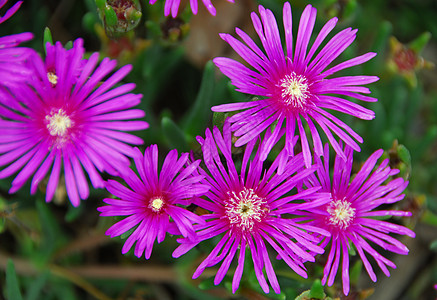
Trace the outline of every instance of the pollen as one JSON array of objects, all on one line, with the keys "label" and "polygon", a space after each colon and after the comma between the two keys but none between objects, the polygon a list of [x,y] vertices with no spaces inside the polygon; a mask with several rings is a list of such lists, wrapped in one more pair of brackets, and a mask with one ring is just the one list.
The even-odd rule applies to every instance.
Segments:
[{"label": "pollen", "polygon": [[329,205],[327,209],[329,216],[328,220],[330,224],[340,228],[345,229],[350,226],[356,215],[355,208],[351,207],[351,203],[346,200],[335,200],[337,201],[332,201]]},{"label": "pollen", "polygon": [[149,207],[151,209],[155,212],[160,212],[164,205],[164,200],[160,197],[155,197],[157,198],[153,198],[150,200]]},{"label": "pollen", "polygon": [[72,127],[72,122],[70,118],[65,112],[64,110],[60,109],[51,113],[45,117],[48,122],[47,124],[47,128],[49,131],[50,135],[55,136],[61,137],[65,135],[68,129]]},{"label": "pollen", "polygon": [[283,103],[290,107],[303,109],[306,105],[310,94],[308,80],[303,75],[298,75],[293,72],[290,74],[285,75],[283,79],[280,80],[277,86],[280,90],[281,99]]},{"label": "pollen", "polygon": [[58,82],[58,78],[56,74],[52,72],[48,72],[47,75],[47,77],[50,83],[54,86],[56,86]]},{"label": "pollen", "polygon": [[249,231],[253,229],[254,225],[262,221],[264,217],[268,214],[269,208],[265,199],[265,198],[258,196],[253,189],[245,188],[239,192],[231,191],[227,193],[229,197],[225,203],[225,215],[228,219],[231,224],[236,227],[242,230]]}]

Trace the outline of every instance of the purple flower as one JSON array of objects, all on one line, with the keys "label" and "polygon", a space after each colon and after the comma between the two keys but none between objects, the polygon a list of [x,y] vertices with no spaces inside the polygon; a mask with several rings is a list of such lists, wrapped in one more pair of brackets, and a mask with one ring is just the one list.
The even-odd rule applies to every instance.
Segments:
[{"label": "purple flower", "polygon": [[[330,201],[329,194],[315,193],[321,187],[316,187],[297,193],[288,194],[306,177],[314,172],[314,168],[304,168],[303,156],[299,154],[290,159],[286,156],[280,154],[268,169],[263,169],[263,163],[260,159],[260,151],[257,151],[250,162],[256,140],[249,142],[244,152],[240,172],[233,160],[231,150],[231,135],[229,124],[225,123],[223,137],[218,129],[214,128],[213,133],[206,129],[206,139],[198,138],[202,146],[204,162],[210,173],[207,173],[200,168],[199,173],[205,176],[204,183],[210,185],[211,189],[206,194],[206,199],[198,198],[192,202],[200,207],[211,212],[201,216],[207,223],[194,226],[198,236],[194,239],[178,239],[181,244],[172,255],[176,258],[185,253],[202,241],[221,235],[218,243],[206,259],[202,262],[194,273],[193,278],[197,278],[206,268],[223,261],[214,279],[215,285],[220,284],[239,248],[238,264],[233,277],[232,288],[233,293],[238,289],[243,272],[246,249],[250,250],[256,276],[262,289],[268,294],[269,288],[263,273],[263,268],[275,293],[279,293],[280,289],[267,249],[268,244],[277,252],[278,256],[299,275],[307,277],[303,261],[314,261],[314,257],[307,250],[313,253],[322,253],[323,249],[315,245],[318,240],[308,232],[316,232],[320,234],[327,234],[325,230],[299,223],[297,219],[292,218],[287,214],[292,214],[301,209],[311,209]],[[284,164],[284,172],[280,175],[276,172],[279,164]],[[223,154],[225,163],[222,162],[219,152]],[[312,200],[305,203],[298,200]]]},{"label": "purple flower", "polygon": [[188,160],[188,154],[182,154],[179,160],[177,150],[171,150],[165,159],[158,177],[158,149],[155,144],[145,149],[144,157],[139,150],[135,149],[134,159],[140,178],[128,167],[119,175],[128,184],[129,188],[114,180],[109,180],[106,184],[107,190],[120,199],[105,198],[104,202],[110,205],[98,207],[101,216],[127,216],[126,218],[118,222],[108,229],[106,234],[112,237],[118,236],[136,227],[132,234],[127,239],[122,249],[123,254],[127,253],[136,241],[135,255],[140,258],[145,251],[145,258],[149,260],[155,240],[159,243],[163,241],[167,232],[171,234],[181,234],[185,237],[193,238],[195,234],[193,227],[193,222],[204,223],[203,219],[182,207],[190,204],[192,198],[205,193],[209,187],[199,183],[203,177],[196,172],[200,162],[196,161],[185,167]]},{"label": "purple flower", "polygon": [[[0,37],[0,76],[2,85],[12,85],[22,81],[24,76],[27,76],[29,72],[22,62],[34,53],[32,49],[17,47],[20,43],[27,41],[33,38],[33,34],[28,32]],[[0,16],[0,24],[10,18],[20,7],[23,1],[19,1],[12,6],[6,13],[4,16]],[[7,0],[0,0],[0,9],[7,3]]]},{"label": "purple flower", "polygon": [[[178,14],[178,10],[180,5],[181,0],[165,0],[164,12],[165,16],[170,16],[170,12],[173,18],[176,18]],[[203,3],[205,7],[211,15],[215,16],[216,14],[216,10],[212,3],[211,4],[211,0],[202,0]],[[192,12],[196,15],[198,11],[198,0],[190,0],[190,5]],[[154,4],[155,4],[157,0],[150,0],[149,3],[153,5]],[[226,0],[229,2],[234,3],[234,0]]]},{"label": "purple flower", "polygon": [[98,171],[113,174],[131,163],[127,156],[134,155],[134,149],[127,144],[143,144],[142,139],[124,131],[145,130],[149,125],[143,121],[132,120],[144,117],[144,111],[130,108],[139,104],[142,96],[128,93],[135,88],[135,84],[125,84],[114,87],[132,70],[130,65],[123,67],[108,78],[104,80],[116,66],[116,61],[105,58],[99,63],[99,53],[93,53],[87,61],[83,59],[84,51],[82,39],[74,41],[72,49],[67,51],[60,43],[48,46],[47,52],[51,57],[46,59],[53,61],[53,68],[48,70],[42,59],[35,54],[29,62],[33,77],[27,80],[30,85],[22,84],[17,88],[10,91],[0,88],[0,126],[1,130],[0,147],[0,166],[6,166],[0,173],[0,178],[5,178],[21,170],[12,182],[10,193],[17,192],[32,175],[31,194],[35,193],[38,185],[51,169],[46,191],[46,201],[51,201],[57,187],[62,167],[65,179],[67,193],[72,204],[77,207],[82,199],[86,199],[89,194],[88,183],[83,168],[95,188],[104,188],[104,183]]},{"label": "purple flower", "polygon": [[385,159],[379,166],[375,168],[377,161],[383,153],[382,149],[373,153],[363,165],[358,173],[351,179],[351,172],[353,161],[353,150],[346,145],[344,152],[348,160],[344,160],[338,155],[336,155],[332,180],[330,179],[329,160],[329,148],[326,144],[324,154],[324,164],[320,158],[316,158],[316,163],[319,167],[317,173],[311,175],[307,183],[309,187],[322,185],[321,191],[331,193],[331,201],[319,210],[309,211],[306,217],[313,220],[310,224],[325,229],[331,233],[331,237],[324,237],[320,246],[325,247],[330,244],[329,256],[324,269],[323,284],[327,282],[330,287],[333,283],[340,264],[340,256],[342,261],[342,273],[343,291],[346,296],[349,292],[350,287],[349,280],[349,257],[348,250],[351,242],[360,256],[371,279],[376,282],[376,276],[366,256],[365,252],[374,258],[377,264],[386,275],[390,276],[387,266],[396,268],[395,264],[377,252],[368,242],[379,246],[387,251],[406,255],[408,251],[407,247],[388,234],[392,233],[414,237],[414,232],[403,226],[380,220],[379,217],[401,216],[411,216],[410,212],[390,210],[376,210],[379,206],[398,202],[404,198],[403,192],[409,183],[401,178],[396,178],[385,184],[388,179],[399,172],[397,169],[392,169],[388,166],[389,160]]},{"label": "purple flower", "polygon": [[[275,128],[271,140],[275,139],[284,124],[286,129],[286,150],[292,154],[292,141],[297,127],[300,137],[306,166],[311,165],[311,155],[309,143],[303,125],[307,124],[312,137],[316,155],[322,155],[323,149],[321,140],[315,125],[316,122],[326,135],[336,152],[344,158],[342,150],[332,133],[336,135],[355,150],[360,151],[359,146],[351,137],[361,143],[363,139],[347,125],[325,109],[331,109],[363,119],[369,120],[374,118],[374,112],[343,98],[350,97],[365,101],[376,101],[376,99],[363,95],[369,93],[369,89],[361,86],[379,80],[374,76],[348,76],[333,78],[327,77],[339,71],[365,62],[374,57],[376,53],[368,53],[328,68],[328,67],[355,39],[357,30],[345,29],[335,35],[320,49],[321,44],[335,26],[337,18],[332,19],[326,23],[310,47],[309,43],[316,19],[316,9],[308,4],[301,17],[295,47],[293,43],[291,6],[287,1],[283,8],[283,17],[286,49],[284,53],[279,31],[274,15],[271,11],[259,6],[260,19],[256,13],[251,14],[253,25],[260,38],[264,50],[263,52],[246,33],[236,27],[236,32],[243,42],[226,33],[220,36],[254,69],[251,69],[232,59],[223,57],[215,58],[214,62],[236,87],[238,91],[264,97],[256,101],[219,105],[211,109],[216,112],[225,112],[243,110],[230,117],[231,129],[239,139],[235,144],[237,147],[245,144],[256,137],[272,124]],[[265,159],[268,152],[260,159]]]}]

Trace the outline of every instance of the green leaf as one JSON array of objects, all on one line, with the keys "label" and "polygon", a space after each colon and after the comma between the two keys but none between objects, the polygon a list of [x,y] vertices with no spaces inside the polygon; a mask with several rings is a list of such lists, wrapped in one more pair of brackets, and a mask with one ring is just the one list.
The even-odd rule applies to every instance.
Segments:
[{"label": "green leaf", "polygon": [[83,203],[77,207],[75,207],[71,205],[68,208],[68,210],[65,216],[65,221],[69,223],[72,222],[82,215],[81,214],[84,210],[85,204]]},{"label": "green leaf", "polygon": [[350,271],[350,282],[355,284],[358,283],[359,278],[361,273],[363,264],[361,260],[357,260],[355,264],[353,266]]},{"label": "green leaf", "polygon": [[410,153],[406,147],[404,145],[400,144],[397,149],[398,155],[401,160],[401,161],[410,166],[411,164],[411,157]]},{"label": "green leaf", "polygon": [[94,27],[97,22],[97,19],[93,12],[88,12],[86,13],[85,13],[82,19],[82,24],[83,26],[88,32],[95,33],[95,31]]},{"label": "green leaf", "polygon": [[65,45],[64,48],[67,50],[69,50],[73,48],[73,42],[72,41],[68,41]]},{"label": "green leaf", "polygon": [[323,286],[321,283],[320,279],[316,279],[313,283],[309,293],[309,297],[311,298],[318,299],[324,299],[325,295]]},{"label": "green leaf", "polygon": [[37,259],[36,263],[43,266],[49,261],[51,256],[56,249],[65,242],[65,236],[62,232],[59,224],[52,212],[49,205],[42,200],[40,198],[36,203],[37,212],[41,223],[42,233],[43,238],[41,242],[41,247],[39,252],[35,256]]},{"label": "green leaf", "polygon": [[[0,197],[0,212],[3,216],[7,215],[6,209],[7,211],[8,207],[6,200],[2,197]],[[5,230],[6,218],[4,217],[0,217],[0,234]]]},{"label": "green leaf", "polygon": [[421,35],[411,42],[410,42],[408,46],[416,53],[418,54],[422,52],[422,51],[428,43],[431,38],[431,33],[429,32],[425,32],[421,34]]},{"label": "green leaf", "polygon": [[40,295],[42,290],[48,279],[50,274],[48,271],[45,271],[34,280],[32,282],[29,287],[27,291],[26,298],[26,300],[36,300],[40,298],[41,299]]},{"label": "green leaf", "polygon": [[415,157],[423,157],[427,150],[428,152],[430,148],[433,144],[437,138],[437,125],[432,124],[428,127],[426,132],[425,135],[420,138],[414,146],[414,149],[412,149],[412,153],[414,153]]},{"label": "green leaf", "polygon": [[71,283],[63,279],[59,279],[56,283],[56,284],[52,285],[52,290],[55,295],[54,299],[71,300],[75,300],[79,299],[75,292],[75,286]]},{"label": "green leaf", "polygon": [[[389,38],[392,32],[392,24],[387,21],[383,21],[379,26],[376,31],[376,35],[373,43],[370,49],[374,52],[378,54],[368,62],[363,65],[364,73],[373,73],[377,70],[382,68],[381,67],[385,66],[385,61],[386,57],[381,53],[385,53],[388,44]],[[375,115],[379,116],[378,114]],[[375,97],[375,95],[372,96]]]},{"label": "green leaf", "polygon": [[175,148],[179,150],[180,151],[184,151],[184,152],[188,151],[189,147],[188,146],[183,132],[174,121],[167,117],[163,117],[161,123],[164,137],[170,147],[171,148]]},{"label": "green leaf", "polygon": [[371,48],[374,51],[378,53],[382,53],[386,47],[388,43],[389,38],[392,33],[392,28],[393,28],[392,24],[388,21],[383,21],[379,26],[377,30],[375,39]]},{"label": "green leaf", "polygon": [[303,292],[294,299],[296,300],[311,300],[309,295],[310,291],[308,290]]},{"label": "green leaf", "polygon": [[426,210],[422,216],[421,221],[426,224],[434,226],[437,226],[437,215],[430,211],[431,210]]},{"label": "green leaf", "polygon": [[5,226],[6,222],[5,223],[5,218],[0,218],[0,234],[5,230]]},{"label": "green leaf", "polygon": [[22,295],[20,291],[18,279],[15,270],[14,264],[12,260],[13,259],[8,259],[7,265],[6,276],[6,298],[9,300],[23,300]]},{"label": "green leaf", "polygon": [[120,239],[123,240],[127,239],[137,228],[139,226],[134,226],[134,227],[120,235]]},{"label": "green leaf", "polygon": [[215,287],[214,280],[214,276],[209,277],[201,281],[198,286],[200,290],[207,290],[211,289]]},{"label": "green leaf", "polygon": [[344,18],[346,18],[352,16],[357,10],[358,4],[356,0],[349,0],[351,1],[347,1],[345,6],[344,13]]},{"label": "green leaf", "polygon": [[146,20],[145,22],[145,26],[147,30],[148,33],[153,37],[160,37],[160,39],[163,35],[160,25],[160,23],[150,20]]},{"label": "green leaf", "polygon": [[211,117],[211,105],[212,99],[214,95],[215,79],[215,68],[213,63],[210,60],[206,65],[203,74],[201,85],[195,101],[193,107],[190,109],[183,126],[185,132],[193,136],[197,135],[202,133]]},{"label": "green leaf", "polygon": [[105,20],[105,25],[110,26],[115,26],[118,24],[118,20],[117,15],[112,7],[108,5],[106,5],[104,10]]},{"label": "green leaf", "polygon": [[355,245],[351,242],[349,242],[348,253],[351,256],[355,256],[356,254],[356,250]]},{"label": "green leaf", "polygon": [[106,0],[95,0],[96,5],[100,10],[104,10],[106,5]]},{"label": "green leaf", "polygon": [[213,122],[212,120],[213,126],[216,126],[221,129],[222,128],[224,123],[226,119],[228,114],[223,112],[213,112]]},{"label": "green leaf", "polygon": [[164,48],[155,43],[150,46],[142,53],[141,58],[137,63],[133,71],[138,72],[137,76],[142,78],[144,84],[137,86],[137,89],[143,94],[142,105],[152,105],[154,100],[156,100],[159,92],[163,89],[168,87],[169,77],[174,75],[175,70],[183,59],[185,49],[182,47],[171,48],[171,49]]},{"label": "green leaf", "polygon": [[43,35],[43,45],[46,55],[47,53],[47,48],[46,50],[47,43],[51,43],[49,44],[53,45],[53,41],[51,32],[49,28],[47,27],[45,27]]},{"label": "green leaf", "polygon": [[430,248],[430,249],[436,252],[437,252],[437,240],[435,240],[431,243]]}]

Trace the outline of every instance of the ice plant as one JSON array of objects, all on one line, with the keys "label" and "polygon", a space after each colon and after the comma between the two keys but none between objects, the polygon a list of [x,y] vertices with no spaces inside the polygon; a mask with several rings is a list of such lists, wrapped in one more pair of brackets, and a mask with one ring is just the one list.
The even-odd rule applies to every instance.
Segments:
[{"label": "ice plant", "polygon": [[64,175],[67,194],[72,204],[77,207],[82,199],[86,199],[89,194],[88,182],[83,170],[84,168],[94,188],[104,188],[104,182],[98,171],[117,175],[118,170],[130,164],[128,157],[135,153],[130,144],[138,145],[143,143],[142,138],[124,132],[146,129],[149,125],[145,122],[133,119],[142,118],[145,113],[141,110],[131,108],[140,103],[142,96],[130,93],[134,88],[135,84],[122,84],[115,87],[131,70],[131,65],[124,66],[109,77],[116,66],[116,61],[105,58],[99,63],[99,53],[94,53],[85,61],[84,56],[83,40],[79,39],[74,42],[72,50],[65,50],[60,43],[47,46],[48,57],[45,62],[37,55],[33,56],[29,63],[33,76],[28,79],[28,85],[23,84],[12,90],[0,89],[0,98],[5,100],[0,104],[0,166],[6,166],[0,173],[0,178],[6,178],[19,171],[12,183],[10,193],[17,192],[33,174],[31,185],[31,194],[35,193],[40,182],[50,173],[46,190],[46,201],[51,201],[57,188],[62,168]]},{"label": "ice plant", "polygon": [[158,149],[155,144],[145,149],[144,157],[139,150],[135,150],[134,159],[139,177],[129,168],[120,173],[120,177],[127,183],[128,187],[114,180],[109,180],[106,184],[107,190],[119,199],[105,198],[104,202],[109,204],[98,208],[102,216],[127,216],[122,220],[116,223],[107,230],[106,234],[112,237],[118,236],[134,228],[136,228],[127,239],[122,249],[123,254],[127,253],[136,241],[135,256],[141,257],[144,251],[146,260],[150,257],[155,240],[159,243],[163,241],[167,232],[174,234],[181,234],[185,237],[193,238],[195,233],[192,224],[196,222],[204,223],[203,219],[183,207],[190,204],[192,198],[205,193],[209,187],[199,182],[203,177],[196,172],[200,159],[186,166],[188,161],[188,154],[184,152],[179,159],[177,150],[171,150],[165,159],[162,168],[158,175]]},{"label": "ice plant", "polygon": [[330,176],[329,159],[329,148],[326,144],[323,158],[316,158],[316,163],[319,167],[318,171],[310,176],[307,183],[309,187],[322,185],[321,191],[331,193],[331,201],[319,210],[309,212],[306,217],[313,220],[310,224],[325,229],[331,233],[331,237],[324,237],[321,243],[321,247],[328,247],[329,254],[324,270],[322,283],[332,285],[341,262],[343,293],[347,295],[350,289],[349,274],[349,253],[350,243],[354,245],[371,279],[376,282],[376,276],[365,253],[373,257],[377,264],[386,275],[390,276],[387,266],[396,268],[395,264],[377,252],[371,244],[378,246],[387,251],[406,255],[408,251],[407,247],[388,234],[392,233],[414,237],[414,232],[403,226],[377,219],[381,217],[388,218],[392,216],[402,217],[411,216],[411,212],[392,210],[388,210],[383,207],[378,211],[378,207],[398,202],[405,197],[402,193],[409,183],[400,177],[385,183],[400,171],[388,167],[389,160],[385,159],[379,166],[375,167],[384,150],[381,149],[373,153],[363,165],[358,173],[351,180],[351,173],[353,161],[353,149],[346,146],[344,152],[346,156],[346,160],[337,155],[335,159],[332,181]]},{"label": "ice plant", "polygon": [[311,165],[311,155],[309,143],[305,131],[305,123],[307,124],[312,137],[316,155],[322,155],[323,151],[322,143],[315,123],[319,125],[338,154],[345,157],[333,133],[358,152],[359,147],[355,140],[362,143],[362,138],[347,125],[325,109],[333,110],[368,120],[375,118],[372,111],[344,98],[345,96],[364,101],[376,101],[376,99],[362,94],[370,93],[368,88],[361,86],[379,80],[374,76],[346,76],[330,78],[330,76],[341,70],[364,63],[376,55],[373,53],[368,53],[329,67],[332,62],[355,40],[357,30],[345,29],[336,34],[321,48],[322,43],[338,22],[336,17],[326,23],[311,45],[309,43],[316,19],[316,9],[308,5],[301,16],[295,46],[292,31],[292,17],[290,4],[286,2],[283,8],[283,20],[285,35],[285,54],[284,52],[278,27],[273,12],[259,5],[260,18],[255,12],[251,14],[253,25],[261,41],[264,51],[243,31],[236,27],[236,32],[243,42],[227,34],[221,34],[222,39],[226,41],[252,68],[246,66],[230,58],[220,57],[213,59],[215,63],[237,88],[240,92],[263,97],[258,100],[247,102],[226,104],[213,107],[214,112],[225,112],[242,110],[231,117],[232,130],[239,138],[235,145],[240,146],[255,138],[269,126],[274,125],[272,140],[281,133],[281,128],[285,123],[286,149],[292,154],[292,138],[295,134],[297,125],[306,166]]},{"label": "ice plant", "polygon": [[[5,85],[22,81],[24,76],[29,73],[27,69],[23,64],[23,61],[30,56],[34,52],[31,49],[22,47],[16,47],[21,43],[27,41],[33,38],[33,34],[28,32],[15,34],[0,37],[0,77],[1,79],[0,84]],[[2,16],[0,16],[0,24],[10,18],[20,7],[23,1],[18,1]],[[7,0],[0,0],[0,9],[7,3]],[[2,100],[0,97],[0,103]]]},{"label": "ice plant", "polygon": [[[194,239],[179,239],[180,245],[172,255],[178,258],[201,242],[220,235],[219,242],[208,256],[198,267],[193,276],[196,279],[206,268],[223,261],[214,279],[214,284],[219,284],[227,272],[238,250],[238,264],[233,277],[232,290],[235,293],[239,286],[243,271],[247,249],[252,258],[255,273],[260,285],[265,292],[269,293],[269,286],[263,274],[264,270],[273,289],[277,294],[281,291],[267,250],[269,246],[275,250],[280,258],[300,276],[307,277],[304,261],[314,261],[314,256],[308,252],[319,253],[324,251],[315,244],[316,240],[308,232],[327,234],[323,229],[300,223],[290,215],[301,209],[312,209],[329,201],[329,195],[317,194],[318,186],[301,192],[293,190],[305,177],[314,172],[314,168],[304,168],[303,158],[301,154],[289,159],[279,155],[268,169],[264,169],[260,157],[262,146],[255,153],[253,159],[249,159],[254,151],[256,140],[249,142],[245,150],[239,171],[233,160],[231,149],[231,134],[228,124],[224,125],[223,136],[216,127],[212,132],[206,129],[206,138],[197,138],[202,146],[204,162],[209,172],[201,169],[198,171],[206,177],[202,181],[212,187],[204,197],[195,199],[193,203],[210,212],[201,216],[205,220],[205,224],[194,225],[198,236]],[[279,164],[285,164],[284,172],[280,175],[276,172]],[[224,156],[223,164],[218,152]],[[300,200],[308,201],[303,204]]]},{"label": "ice plant", "polygon": [[[180,4],[181,0],[165,0],[164,12],[165,16],[169,16],[171,14],[172,17],[175,18],[177,17]],[[211,1],[212,0],[202,0],[203,3],[205,7],[211,15],[215,16],[216,14],[216,10]],[[196,15],[198,11],[198,0],[189,0],[191,11]],[[154,4],[155,4],[157,0],[150,0],[149,3],[153,5]],[[234,3],[234,0],[226,0],[229,2]]]}]

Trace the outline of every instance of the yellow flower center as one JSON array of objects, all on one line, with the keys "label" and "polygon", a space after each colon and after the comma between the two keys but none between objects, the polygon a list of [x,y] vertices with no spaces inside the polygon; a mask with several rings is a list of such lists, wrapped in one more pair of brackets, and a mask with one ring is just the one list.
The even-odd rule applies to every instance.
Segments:
[{"label": "yellow flower center", "polygon": [[331,202],[326,210],[329,214],[329,220],[328,218],[330,224],[341,228],[341,229],[345,229],[349,227],[355,217],[356,213],[355,214],[356,209],[352,207],[350,202],[345,200],[337,200]]},{"label": "yellow flower center", "polygon": [[50,135],[55,136],[64,136],[69,128],[72,127],[72,122],[69,116],[67,115],[66,114],[64,110],[60,109],[58,111],[54,112],[53,112],[45,117],[48,121],[47,125],[47,129],[49,130]]},{"label": "yellow flower center", "polygon": [[244,188],[243,190],[238,193],[234,192],[235,191],[228,192],[229,197],[225,204],[225,216],[229,219],[230,223],[241,229],[246,230],[252,230],[254,225],[255,224],[261,221],[264,216],[270,211],[265,198],[260,197],[255,193],[253,189]]},{"label": "yellow flower center", "polygon": [[280,88],[282,100],[283,103],[294,108],[304,108],[310,95],[308,82],[305,77],[301,75],[297,75],[296,73],[292,72],[291,74],[285,75],[283,79],[281,79],[277,85]]},{"label": "yellow flower center", "polygon": [[149,208],[153,210],[155,212],[159,212],[162,208],[164,205],[164,201],[161,197],[157,197],[152,199],[151,200],[149,204]]},{"label": "yellow flower center", "polygon": [[56,74],[52,72],[48,72],[47,75],[47,77],[50,83],[55,87],[58,82],[58,78]]}]

